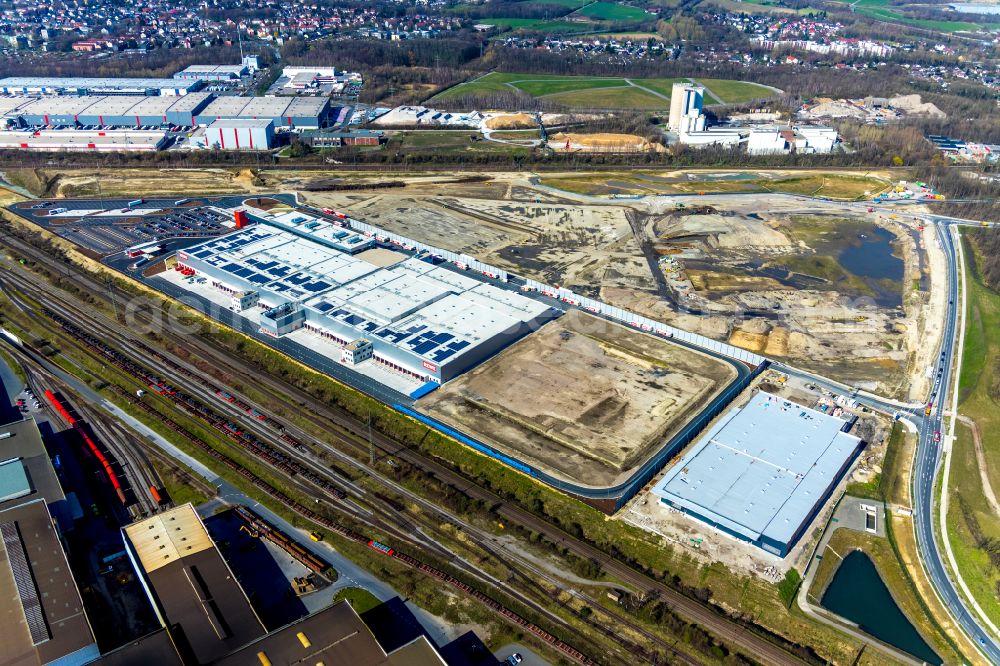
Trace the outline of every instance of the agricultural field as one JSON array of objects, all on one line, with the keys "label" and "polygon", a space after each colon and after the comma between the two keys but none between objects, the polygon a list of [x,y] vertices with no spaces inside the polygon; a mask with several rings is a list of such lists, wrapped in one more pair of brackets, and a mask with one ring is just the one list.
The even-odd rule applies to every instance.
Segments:
[{"label": "agricultural field", "polygon": [[[559,102],[571,108],[636,109],[660,109],[668,107],[672,84],[692,80],[683,78],[649,79],[633,79],[622,77],[598,77],[493,72],[453,87],[431,98],[430,103],[469,95],[494,93],[515,90],[537,98]],[[754,83],[728,80],[708,79],[704,81],[706,89],[705,104],[730,103],[774,96],[775,90]]]},{"label": "agricultural field", "polygon": [[746,5],[750,4],[754,5],[753,12],[761,14],[765,14],[779,16],[787,16],[796,14],[801,15],[808,15],[816,13],[819,10],[808,7],[799,9],[795,9],[777,4],[768,0],[745,0],[741,1],[733,0],[707,0],[706,5],[710,5],[727,11],[738,12],[745,12],[749,11]]}]

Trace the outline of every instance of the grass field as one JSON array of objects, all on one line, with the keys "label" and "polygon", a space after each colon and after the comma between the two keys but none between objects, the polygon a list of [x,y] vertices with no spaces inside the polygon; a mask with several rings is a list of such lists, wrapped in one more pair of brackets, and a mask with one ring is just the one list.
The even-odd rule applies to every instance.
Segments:
[{"label": "grass field", "polygon": [[556,6],[565,7],[571,9],[576,9],[586,4],[588,0],[533,0],[532,4],[552,5]]},{"label": "grass field", "polygon": [[[997,586],[1000,582],[1000,571],[990,563],[988,554],[977,542],[972,530],[977,526],[982,538],[1000,538],[1000,519],[993,512],[985,495],[976,456],[971,428],[964,424],[958,424],[951,462],[949,485],[948,536],[962,576],[979,603],[995,623],[1000,623],[1000,601],[997,594]],[[1000,406],[995,397],[994,384],[997,380],[997,365],[1000,360],[1000,295],[983,284],[976,269],[966,272],[968,307],[961,375],[959,382],[959,412],[975,420],[981,435],[989,480],[995,492],[1000,492]],[[966,260],[969,264],[976,261],[972,243],[965,242]]]},{"label": "grass field", "polygon": [[352,587],[348,587],[340,590],[335,594],[333,599],[334,603],[344,600],[348,601],[357,613],[361,614],[377,606],[381,603],[372,593],[365,589]]},{"label": "grass field", "polygon": [[479,23],[501,27],[509,27],[514,29],[549,32],[579,32],[589,30],[587,25],[569,21],[541,19],[517,18],[487,18],[479,21]]},{"label": "grass field", "polygon": [[740,103],[763,97],[769,97],[775,94],[773,90],[755,83],[729,80],[709,79],[699,79],[698,81],[713,93],[723,103]]},{"label": "grass field", "polygon": [[[911,18],[898,8],[893,6],[888,0],[859,0],[855,6],[854,13],[884,21],[888,21],[943,32],[975,31],[981,28],[996,29],[998,24],[981,24],[965,21],[931,20]],[[847,4],[851,4],[854,0],[833,0]]]},{"label": "grass field", "polygon": [[984,538],[1000,539],[1000,522],[992,512],[984,494],[979,475],[971,428],[961,423],[956,430],[956,440],[954,444],[949,481],[948,536],[961,575],[979,604],[994,623],[1000,623],[1000,602],[997,595],[997,586],[1000,582],[1000,571],[992,566],[988,553],[977,545],[970,524],[972,520]]},{"label": "grass field", "polygon": [[780,16],[787,16],[796,14],[801,15],[809,15],[817,12],[818,10],[810,8],[795,9],[774,4],[773,3],[760,0],[745,0],[741,2],[734,0],[709,0],[703,4],[710,5],[734,12],[746,12],[750,11],[746,5],[749,4],[754,4],[753,12],[756,13]]},{"label": "grass field", "polygon": [[610,21],[635,21],[644,19],[649,15],[642,9],[614,2],[598,1],[584,5],[573,14],[580,15],[599,20]]},{"label": "grass field", "polygon": [[664,109],[669,106],[669,101],[655,95],[632,86],[605,88],[567,92],[550,95],[545,98],[572,108],[614,109],[639,109],[643,110]]},{"label": "grass field", "polygon": [[[623,77],[596,77],[493,72],[453,87],[431,98],[432,102],[476,94],[484,94],[514,90],[518,90],[536,98],[550,99],[572,108],[643,109],[658,109],[668,107],[672,84],[690,80],[682,78],[658,79],[630,79]],[[774,90],[754,83],[728,80],[707,79],[703,82],[708,88],[705,97],[705,104],[731,103],[774,96]],[[717,99],[713,93],[722,97]]]}]

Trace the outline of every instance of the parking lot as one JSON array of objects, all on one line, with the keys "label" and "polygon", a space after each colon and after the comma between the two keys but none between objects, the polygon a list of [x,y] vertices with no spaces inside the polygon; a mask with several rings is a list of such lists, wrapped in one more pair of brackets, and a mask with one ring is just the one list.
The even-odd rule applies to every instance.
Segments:
[{"label": "parking lot", "polygon": [[245,197],[218,196],[186,199],[124,200],[65,199],[41,200],[21,202],[10,207],[13,212],[102,257],[118,253],[132,246],[159,241],[206,238],[227,232],[232,226],[230,215],[218,211],[217,206],[238,206]]}]

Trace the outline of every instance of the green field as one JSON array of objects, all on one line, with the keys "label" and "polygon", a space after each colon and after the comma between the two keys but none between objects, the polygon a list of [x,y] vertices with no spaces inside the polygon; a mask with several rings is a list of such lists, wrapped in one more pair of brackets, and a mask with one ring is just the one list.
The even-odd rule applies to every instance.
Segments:
[{"label": "green field", "polygon": [[577,9],[587,3],[587,0],[532,0],[532,4],[554,5],[571,9]]},{"label": "green field", "polygon": [[549,32],[561,32],[586,31],[588,26],[570,21],[522,18],[489,18],[478,21],[479,23],[501,27],[509,27],[513,29]]},{"label": "green field", "polygon": [[599,20],[614,21],[639,21],[649,16],[643,9],[613,2],[599,1],[584,5],[585,6],[573,13],[580,15]]},{"label": "green field", "polygon": [[710,4],[713,6],[733,12],[748,12],[747,4],[752,4],[756,7],[753,10],[754,13],[766,14],[780,16],[786,16],[795,14],[802,15],[809,15],[820,11],[809,7],[798,9],[793,9],[789,7],[781,6],[766,0],[743,0],[740,2],[733,0],[707,0],[706,4]]},{"label": "green field", "polygon": [[[1000,622],[1000,601],[997,594],[997,586],[1000,582],[1000,570],[992,564],[983,539],[1000,539],[1000,519],[994,514],[985,494],[975,452],[975,446],[971,427],[960,423],[956,429],[949,479],[948,536],[962,577],[983,609],[995,623]],[[966,272],[968,304],[961,374],[959,382],[959,413],[974,419],[981,435],[988,478],[995,492],[1000,492],[1000,408],[995,387],[1000,359],[1000,294],[985,286],[974,267]],[[967,264],[975,261],[972,242],[964,243]]]},{"label": "green field", "polygon": [[623,110],[628,109],[648,110],[665,109],[669,106],[669,101],[632,86],[604,88],[590,90],[581,90],[549,95],[544,98],[572,108],[605,109]]},{"label": "green field", "polygon": [[334,603],[345,600],[350,604],[359,615],[381,604],[381,602],[370,592],[362,588],[350,587],[340,589],[334,596],[333,601]]},{"label": "green field", "polygon": [[[859,0],[855,6],[854,13],[879,20],[897,23],[942,32],[976,31],[982,28],[989,29],[998,29],[998,24],[980,24],[964,21],[914,19],[906,15],[904,7],[892,6],[889,0]],[[849,4],[854,0],[833,0]]]},{"label": "green field", "polygon": [[722,103],[740,103],[760,98],[773,96],[775,92],[769,88],[749,82],[713,79],[699,79],[698,81],[714,94]]},{"label": "green field", "polygon": [[[622,77],[596,77],[492,72],[478,78],[455,86],[432,97],[431,102],[457,98],[462,96],[518,90],[536,98],[548,99],[573,108],[624,109],[630,108],[646,110],[668,108],[672,84],[690,80],[685,78],[662,79],[629,79]],[[707,86],[705,101],[707,105],[722,103],[735,103],[772,96],[776,93],[769,88],[748,82],[712,79],[705,79],[703,83]]]}]

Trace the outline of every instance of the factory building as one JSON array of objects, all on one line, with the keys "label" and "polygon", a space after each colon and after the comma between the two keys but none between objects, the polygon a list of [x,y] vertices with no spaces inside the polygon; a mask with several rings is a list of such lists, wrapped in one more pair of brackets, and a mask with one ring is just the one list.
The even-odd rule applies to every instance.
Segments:
[{"label": "factory building", "polygon": [[355,343],[359,357],[366,353],[362,339],[371,344],[372,361],[416,381],[443,383],[489,357],[562,312],[540,302],[493,286],[441,264],[431,255],[416,257],[379,247],[374,239],[299,211],[273,215],[256,210],[249,216],[256,224],[178,252],[178,263],[205,277],[228,298],[235,293],[254,291],[259,293],[259,331],[277,338],[302,328],[342,350]]},{"label": "factory building", "polygon": [[190,126],[195,113],[208,104],[213,97],[208,93],[197,92],[181,97],[109,96],[82,96],[45,97],[38,99],[25,99],[25,103],[18,105],[4,113],[9,122],[22,127],[55,126],[138,127],[167,125]]},{"label": "factory building", "polygon": [[193,654],[199,663],[208,663],[226,655],[267,633],[263,624],[192,506],[187,504],[129,525],[123,529],[124,544],[129,558],[141,578],[157,617],[163,627],[175,627],[173,634],[182,654]]},{"label": "factory building", "polygon": [[4,94],[79,95],[114,95],[181,96],[197,90],[201,85],[199,80],[184,81],[175,79],[149,78],[94,78],[72,77],[9,77],[0,80],[0,91]]},{"label": "factory building", "polygon": [[0,426],[0,578],[0,596],[4,601],[0,609],[0,660],[5,664],[82,664],[90,662],[100,654],[62,543],[60,531],[71,529],[80,510],[78,501],[65,496],[35,421],[28,418]]},{"label": "factory building", "polygon": [[700,120],[700,128],[698,118],[704,118],[702,111],[705,91],[704,87],[686,83],[674,83],[672,87],[669,117],[669,129],[674,132],[691,131],[704,131],[704,120]]},{"label": "factory building", "polygon": [[730,535],[781,557],[787,555],[827,500],[864,445],[861,439],[846,433],[854,423],[797,404],[762,391],[755,394],[745,406],[735,408],[720,418],[654,486],[652,492],[666,505],[684,512]]},{"label": "factory building", "polygon": [[[364,666],[448,666],[435,644],[422,635],[400,645],[395,636],[380,630],[385,647],[347,601],[340,602],[268,632],[247,593],[191,504],[185,504],[129,525],[122,530],[126,550],[162,628],[106,654],[92,664],[103,666],[214,664],[218,666],[313,664]],[[89,659],[60,662],[60,666],[87,663]]]},{"label": "factory building", "polygon": [[289,98],[288,97],[217,97],[195,115],[195,124],[206,126],[217,120],[226,119],[255,119],[260,118],[272,120],[275,127],[292,127],[310,129],[325,127],[329,122],[331,111],[329,98]]},{"label": "factory building", "polygon": [[185,80],[208,81],[212,82],[221,81],[235,81],[247,75],[249,70],[246,65],[192,65],[172,75],[174,79]]},{"label": "factory building", "polygon": [[778,128],[763,128],[759,129],[752,129],[749,134],[747,152],[752,155],[782,154],[789,152],[789,147],[788,136]]},{"label": "factory building", "polygon": [[300,136],[301,140],[308,145],[315,148],[326,148],[356,145],[377,146],[387,141],[385,134],[379,130],[357,129],[339,130],[311,130],[303,131]]},{"label": "factory building", "polygon": [[154,152],[163,148],[167,142],[167,134],[161,130],[123,130],[77,131],[55,130],[23,131],[0,131],[0,149],[9,149],[35,151],[108,151]]},{"label": "factory building", "polygon": [[274,145],[274,123],[269,119],[238,119],[218,119],[207,127],[202,135],[191,140],[197,145],[202,145],[207,148],[226,150],[268,150]]}]

